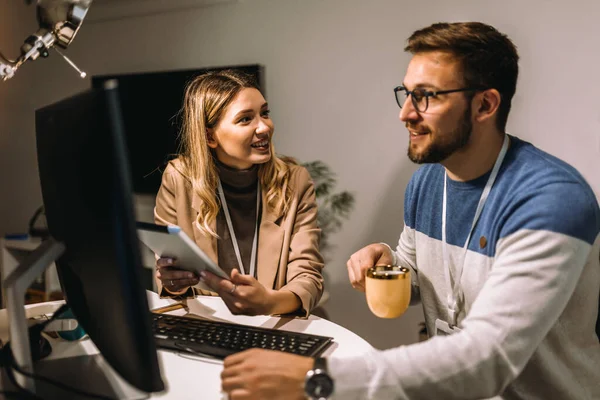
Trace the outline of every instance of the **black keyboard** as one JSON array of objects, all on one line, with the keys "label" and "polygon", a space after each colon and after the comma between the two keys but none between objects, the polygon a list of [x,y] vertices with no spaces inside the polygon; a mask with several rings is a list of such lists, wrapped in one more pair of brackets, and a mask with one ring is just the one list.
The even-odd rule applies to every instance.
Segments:
[{"label": "black keyboard", "polygon": [[191,317],[160,314],[152,313],[154,338],[158,347],[204,356],[208,356],[222,359],[232,354],[251,348],[258,348],[276,350],[311,357],[319,357],[332,343],[333,338],[310,334],[271,329],[214,321],[203,320]]}]

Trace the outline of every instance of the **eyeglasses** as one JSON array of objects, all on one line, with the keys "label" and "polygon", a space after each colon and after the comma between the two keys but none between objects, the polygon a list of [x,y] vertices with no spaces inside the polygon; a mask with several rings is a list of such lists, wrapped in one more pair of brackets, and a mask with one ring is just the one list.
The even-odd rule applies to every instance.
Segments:
[{"label": "eyeglasses", "polygon": [[450,90],[435,91],[431,91],[421,88],[416,88],[410,92],[405,86],[396,86],[394,90],[396,102],[401,109],[403,105],[408,97],[411,96],[412,103],[416,110],[420,112],[424,112],[427,110],[429,102],[429,98],[442,94],[458,92],[473,91],[486,90],[480,87],[470,88],[462,88]]}]

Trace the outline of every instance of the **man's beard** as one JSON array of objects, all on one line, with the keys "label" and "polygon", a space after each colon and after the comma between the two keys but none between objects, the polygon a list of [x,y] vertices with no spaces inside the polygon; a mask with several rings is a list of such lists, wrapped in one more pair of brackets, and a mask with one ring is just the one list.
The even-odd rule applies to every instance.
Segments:
[{"label": "man's beard", "polygon": [[409,159],[415,163],[419,164],[428,163],[437,163],[441,162],[450,156],[450,155],[466,146],[470,139],[472,131],[471,114],[471,110],[467,108],[457,128],[452,132],[441,137],[439,136],[421,153],[416,153],[411,146],[409,138],[408,155]]}]

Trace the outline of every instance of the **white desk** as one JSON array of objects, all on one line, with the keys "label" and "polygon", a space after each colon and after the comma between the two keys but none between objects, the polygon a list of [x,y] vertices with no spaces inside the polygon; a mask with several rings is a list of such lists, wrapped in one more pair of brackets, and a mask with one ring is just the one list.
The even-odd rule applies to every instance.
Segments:
[{"label": "white desk", "polygon": [[[333,337],[335,343],[326,351],[325,355],[358,355],[372,348],[365,340],[348,330],[332,322],[313,316],[306,319],[295,319],[261,316],[233,316],[219,297],[201,296],[188,301],[189,312],[203,317],[261,327],[289,330]],[[199,399],[216,400],[226,398],[221,392],[221,381],[222,361],[200,358],[188,354],[159,350],[158,355],[163,379],[167,387],[166,391],[154,394],[150,397],[161,399]],[[90,339],[77,342],[70,342],[59,340],[51,342],[53,349],[49,359],[54,359],[86,354],[95,354],[99,353]],[[63,302],[49,302],[27,306],[27,317],[54,312]],[[175,302],[174,300],[160,299],[154,292],[148,292],[149,308],[155,308]],[[0,310],[0,339],[7,340],[6,310]],[[133,392],[118,376],[114,376],[113,388],[117,387],[125,394]],[[170,314],[182,315],[187,313],[182,309],[171,312]]]}]

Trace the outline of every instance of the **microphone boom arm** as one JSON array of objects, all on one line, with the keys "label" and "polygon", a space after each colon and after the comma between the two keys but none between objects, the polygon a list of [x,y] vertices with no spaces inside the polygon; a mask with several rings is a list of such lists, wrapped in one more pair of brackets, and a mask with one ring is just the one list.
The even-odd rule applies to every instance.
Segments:
[{"label": "microphone boom arm", "polygon": [[[28,60],[35,60],[41,56],[48,57],[50,48],[56,46],[66,49],[74,39],[90,7],[92,0],[37,0],[37,16],[39,27],[38,31],[26,39],[21,47],[21,56],[16,60],[10,60],[0,52],[0,78],[4,81],[13,77],[17,69]],[[85,74],[75,68],[83,78]],[[70,65],[74,65],[70,60],[66,59]],[[32,1],[25,0],[28,4]]]}]

